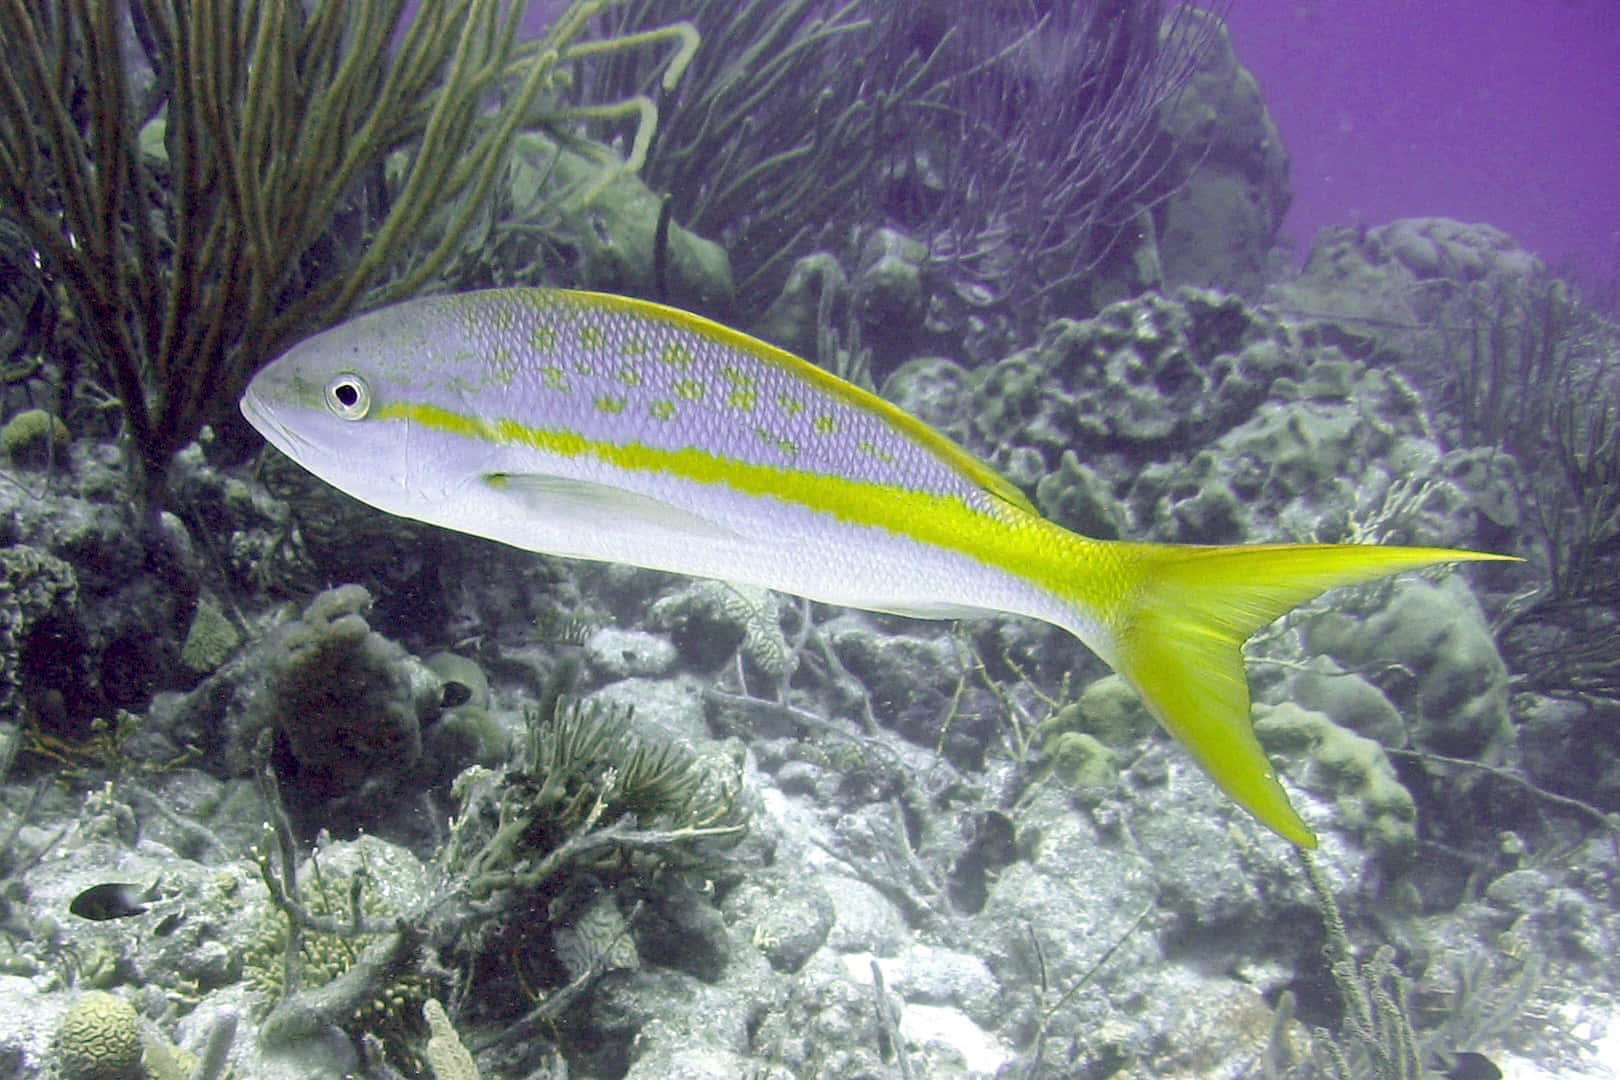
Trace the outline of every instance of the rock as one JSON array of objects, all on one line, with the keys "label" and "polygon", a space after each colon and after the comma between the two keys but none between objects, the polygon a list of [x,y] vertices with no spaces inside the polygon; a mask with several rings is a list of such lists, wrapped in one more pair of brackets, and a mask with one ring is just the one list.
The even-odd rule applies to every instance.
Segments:
[{"label": "rock", "polygon": [[1171,168],[1187,178],[1163,205],[1158,250],[1167,284],[1213,286],[1254,298],[1261,292],[1270,271],[1270,254],[1291,199],[1288,156],[1254,78],[1237,60],[1226,29],[1213,14],[1195,13],[1166,23],[1182,33],[1208,34],[1208,42],[1186,86],[1163,107],[1159,123],[1176,146]]},{"label": "rock", "polygon": [[585,701],[620,709],[633,709],[633,728],[646,731],[654,739],[670,740],[694,749],[709,743],[701,687],[697,680],[688,676],[662,680],[631,678],[612,683],[589,695]]},{"label": "rock", "polygon": [[620,679],[632,676],[653,677],[665,674],[676,662],[676,650],[667,638],[639,631],[628,631],[610,627],[598,630],[585,640],[585,657],[598,676],[613,679]]},{"label": "rock", "polygon": [[975,1023],[959,1009],[906,1002],[900,1011],[899,1033],[909,1046],[908,1055],[926,1076],[964,1075],[989,1077],[998,1075],[1002,1067],[1014,1061],[1017,1056],[1010,1047]]},{"label": "rock", "polygon": [[958,686],[964,676],[963,659],[949,636],[929,637],[883,634],[855,620],[825,631],[841,662],[866,688],[874,714],[881,723],[894,728],[918,745],[942,748],[948,759],[972,767],[983,759],[985,742],[993,735],[999,715],[975,695],[958,695]]},{"label": "rock", "polygon": [[790,1080],[787,1071],[755,1059],[720,1049],[694,1046],[678,1047],[660,1045],[639,1056],[624,1075],[624,1080]]},{"label": "rock", "polygon": [[1524,869],[1511,871],[1501,875],[1490,882],[1485,889],[1486,898],[1493,904],[1518,914],[1532,913],[1542,908],[1552,885],[1541,871]]},{"label": "rock", "polygon": [[812,878],[804,880],[787,880],[778,875],[751,875],[750,879],[725,899],[722,909],[728,921],[749,937],[751,945],[763,954],[774,970],[789,974],[797,973],[826,942],[835,918],[834,903],[823,888]]},{"label": "rock", "polygon": [[820,883],[833,907],[834,921],[827,938],[827,946],[838,952],[861,952],[885,956],[896,950],[908,935],[903,918],[895,905],[870,885],[841,875],[831,874],[822,878]]},{"label": "rock", "polygon": [[[904,999],[906,1012],[919,1005],[951,1009],[973,1026],[984,1025],[995,1028],[1004,1017],[1002,1011],[1002,986],[980,957],[972,954],[918,943],[903,949],[897,957],[877,959],[887,989]],[[870,979],[871,958],[863,954],[846,954],[844,960],[854,980]]]}]

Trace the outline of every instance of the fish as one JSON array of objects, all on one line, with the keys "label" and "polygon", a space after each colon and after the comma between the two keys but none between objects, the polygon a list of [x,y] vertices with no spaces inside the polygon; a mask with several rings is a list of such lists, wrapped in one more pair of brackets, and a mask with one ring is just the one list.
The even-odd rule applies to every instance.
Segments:
[{"label": "fish", "polygon": [[148,910],[147,902],[157,898],[157,882],[144,889],[137,884],[120,882],[106,882],[84,889],[74,897],[69,906],[70,914],[93,921],[106,921],[140,915]]},{"label": "fish", "polygon": [[1459,1052],[1453,1055],[1443,1074],[1446,1080],[1500,1080],[1504,1073],[1490,1058],[1475,1052]]},{"label": "fish", "polygon": [[826,603],[922,618],[961,618],[1011,612],[1067,630],[1136,688],[1151,713],[1227,794],[1265,826],[1303,848],[1316,845],[1254,734],[1241,645],[1252,633],[1323,590],[1439,563],[1511,557],[1441,548],[1343,544],[1173,545],[1088,538],[1044,518],[1023,491],[941,433],[891,403],[785,351],[694,313],[626,296],[553,288],[501,288],[418,298],[366,313],[299,342],[252,377],[239,403],[244,417],[275,447],[328,484],[388,513],[551,555],[624,564],[774,589]]}]

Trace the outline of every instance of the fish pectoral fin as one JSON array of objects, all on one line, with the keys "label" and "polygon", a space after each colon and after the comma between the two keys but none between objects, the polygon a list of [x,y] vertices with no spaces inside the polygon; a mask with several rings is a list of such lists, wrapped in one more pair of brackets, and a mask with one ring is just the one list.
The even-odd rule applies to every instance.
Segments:
[{"label": "fish pectoral fin", "polygon": [[576,520],[586,526],[610,526],[632,520],[698,539],[712,539],[736,536],[733,531],[699,514],[651,496],[610,485],[574,478],[544,474],[499,472],[483,474],[482,480],[490,489],[509,495],[529,512]]}]

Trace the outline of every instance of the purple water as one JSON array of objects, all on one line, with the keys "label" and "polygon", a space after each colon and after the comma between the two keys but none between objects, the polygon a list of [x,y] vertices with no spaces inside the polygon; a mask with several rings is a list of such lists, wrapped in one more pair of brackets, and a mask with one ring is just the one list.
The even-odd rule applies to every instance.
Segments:
[{"label": "purple water", "polygon": [[1620,257],[1620,0],[1233,0],[1229,21],[1236,52],[1257,78],[1292,159],[1294,201],[1284,231],[1303,255],[1315,230],[1327,224],[1378,224],[1403,216],[1439,215],[1497,225],[1556,267],[1577,266],[1583,275],[1614,276]]}]

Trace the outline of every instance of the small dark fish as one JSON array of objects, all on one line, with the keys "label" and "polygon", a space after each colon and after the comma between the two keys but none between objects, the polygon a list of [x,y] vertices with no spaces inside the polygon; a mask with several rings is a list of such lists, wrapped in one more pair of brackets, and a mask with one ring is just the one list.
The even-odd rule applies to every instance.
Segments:
[{"label": "small dark fish", "polygon": [[1445,1074],[1447,1080],[1501,1080],[1503,1073],[1490,1059],[1483,1055],[1473,1052],[1459,1052],[1453,1055],[1451,1067]]},{"label": "small dark fish", "polygon": [[71,901],[69,909],[72,914],[89,920],[104,921],[143,914],[149,909],[143,901],[151,899],[151,889],[143,890],[137,884],[110,882],[96,885],[82,891]]}]

